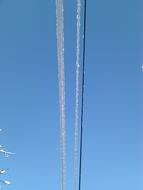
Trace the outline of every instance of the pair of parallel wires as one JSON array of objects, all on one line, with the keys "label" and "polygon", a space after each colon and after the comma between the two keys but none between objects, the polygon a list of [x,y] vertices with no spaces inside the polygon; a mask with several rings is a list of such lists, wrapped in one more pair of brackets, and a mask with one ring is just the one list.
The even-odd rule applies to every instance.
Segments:
[{"label": "pair of parallel wires", "polygon": [[[84,0],[84,10],[83,21],[84,19],[83,26],[83,41],[82,62],[82,74],[81,95],[81,103],[80,124],[80,147],[78,149],[79,125],[78,127],[79,119],[79,92],[80,60],[80,38],[81,16],[81,0],[77,0],[77,39],[76,60],[76,95],[75,116],[75,137],[74,158],[74,190],[75,190],[79,189],[77,190],[81,190],[82,170],[82,163],[83,141],[83,130],[84,108],[84,93],[85,73],[85,69],[86,37],[86,16],[87,4],[86,0]],[[61,147],[61,155],[62,165],[61,170],[62,174],[61,178],[62,178],[61,188],[62,190],[66,190],[66,138],[65,117],[65,81],[64,60],[64,18],[63,11],[64,13],[63,4],[63,0],[56,0],[56,20],[57,46],[58,68],[59,93],[60,116],[60,125]],[[79,164],[78,163],[78,150],[79,150]]]}]

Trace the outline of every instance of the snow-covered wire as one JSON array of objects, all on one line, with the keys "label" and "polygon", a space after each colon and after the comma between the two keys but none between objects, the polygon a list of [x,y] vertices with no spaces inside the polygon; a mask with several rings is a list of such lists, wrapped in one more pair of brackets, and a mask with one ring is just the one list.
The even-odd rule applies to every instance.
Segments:
[{"label": "snow-covered wire", "polygon": [[64,18],[63,11],[64,13],[63,4],[63,0],[56,0],[56,24],[57,42],[57,49],[58,67],[58,72],[59,90],[59,96],[60,112],[60,116],[61,140],[61,155],[62,165],[61,169],[62,175],[62,182],[61,186],[62,190],[65,190],[66,188],[66,137],[65,118],[65,82],[64,63]]},{"label": "snow-covered wire", "polygon": [[75,112],[75,125],[74,142],[75,140],[74,145],[74,190],[77,190],[77,173],[78,171],[77,172],[78,158],[78,140],[79,132],[78,134],[79,128],[78,130],[79,126],[78,128],[79,120],[79,84],[80,68],[80,34],[81,18],[81,0],[77,0],[77,29],[76,36],[77,34],[76,51],[76,89]]}]

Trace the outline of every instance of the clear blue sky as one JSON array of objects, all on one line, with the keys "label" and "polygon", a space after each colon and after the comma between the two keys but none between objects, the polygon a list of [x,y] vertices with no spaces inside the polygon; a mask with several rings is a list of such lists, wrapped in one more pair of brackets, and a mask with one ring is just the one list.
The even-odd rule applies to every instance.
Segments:
[{"label": "clear blue sky", "polygon": [[[85,105],[84,140],[83,155],[83,177],[82,190],[143,190],[143,121],[142,117],[143,111],[143,74],[141,70],[142,61],[143,39],[142,13],[143,3],[139,0],[88,0],[87,16],[87,41],[86,64]],[[26,0],[22,1],[18,0],[0,0],[0,127],[4,129],[0,142],[12,151],[16,152],[15,156],[9,159],[5,159],[1,158],[1,165],[11,169],[6,177],[12,180],[13,184],[9,189],[14,190],[60,190],[60,148],[59,115],[56,44],[55,17],[55,1],[51,0]],[[74,121],[75,77],[75,66],[76,28],[75,17],[76,19],[76,1],[65,1],[65,59],[66,81],[66,112],[67,116],[66,120],[67,134],[67,188],[69,190],[73,190],[73,143]]]}]

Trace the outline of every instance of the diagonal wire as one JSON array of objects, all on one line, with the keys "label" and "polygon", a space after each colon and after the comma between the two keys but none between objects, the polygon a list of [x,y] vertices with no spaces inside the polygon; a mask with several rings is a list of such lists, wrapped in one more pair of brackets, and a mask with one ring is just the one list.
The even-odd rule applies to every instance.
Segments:
[{"label": "diagonal wire", "polygon": [[77,190],[78,185],[77,187],[78,181],[77,182],[78,172],[78,146],[79,128],[79,87],[80,65],[80,37],[81,15],[81,0],[77,0],[77,16],[76,21],[77,19],[77,26],[76,24],[77,29],[76,33],[77,37],[76,46],[76,86],[75,107],[75,122],[74,143],[74,190]]},{"label": "diagonal wire", "polygon": [[61,188],[62,190],[66,190],[66,134],[65,115],[65,81],[64,62],[64,15],[63,0],[56,0],[56,24],[57,42],[57,49],[58,67],[58,72],[59,90],[59,96],[60,114],[60,128],[61,146]]},{"label": "diagonal wire", "polygon": [[84,92],[85,76],[85,56],[86,50],[85,52],[86,48],[86,22],[87,8],[87,4],[86,0],[84,0],[84,27],[83,31],[84,29],[83,33],[84,31],[83,38],[83,54],[82,63],[83,61],[82,65],[83,63],[82,72],[82,92],[81,107],[81,127],[80,131],[81,129],[80,134],[80,155],[79,170],[79,190],[81,190],[81,186],[82,174],[82,161],[83,145],[83,125],[84,109]]}]

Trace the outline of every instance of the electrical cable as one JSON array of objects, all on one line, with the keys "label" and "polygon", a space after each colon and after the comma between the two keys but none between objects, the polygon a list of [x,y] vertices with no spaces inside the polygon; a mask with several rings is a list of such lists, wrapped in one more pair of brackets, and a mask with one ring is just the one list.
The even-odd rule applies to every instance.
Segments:
[{"label": "electrical cable", "polygon": [[84,0],[84,23],[83,28],[84,26],[83,31],[83,50],[82,65],[83,63],[82,70],[82,90],[81,105],[81,124],[80,128],[81,126],[80,133],[80,155],[79,170],[79,190],[81,190],[81,186],[82,174],[82,163],[83,147],[83,127],[84,111],[84,94],[85,78],[85,61],[86,45],[86,21],[87,17],[86,19],[87,15],[87,4],[86,0]]}]

